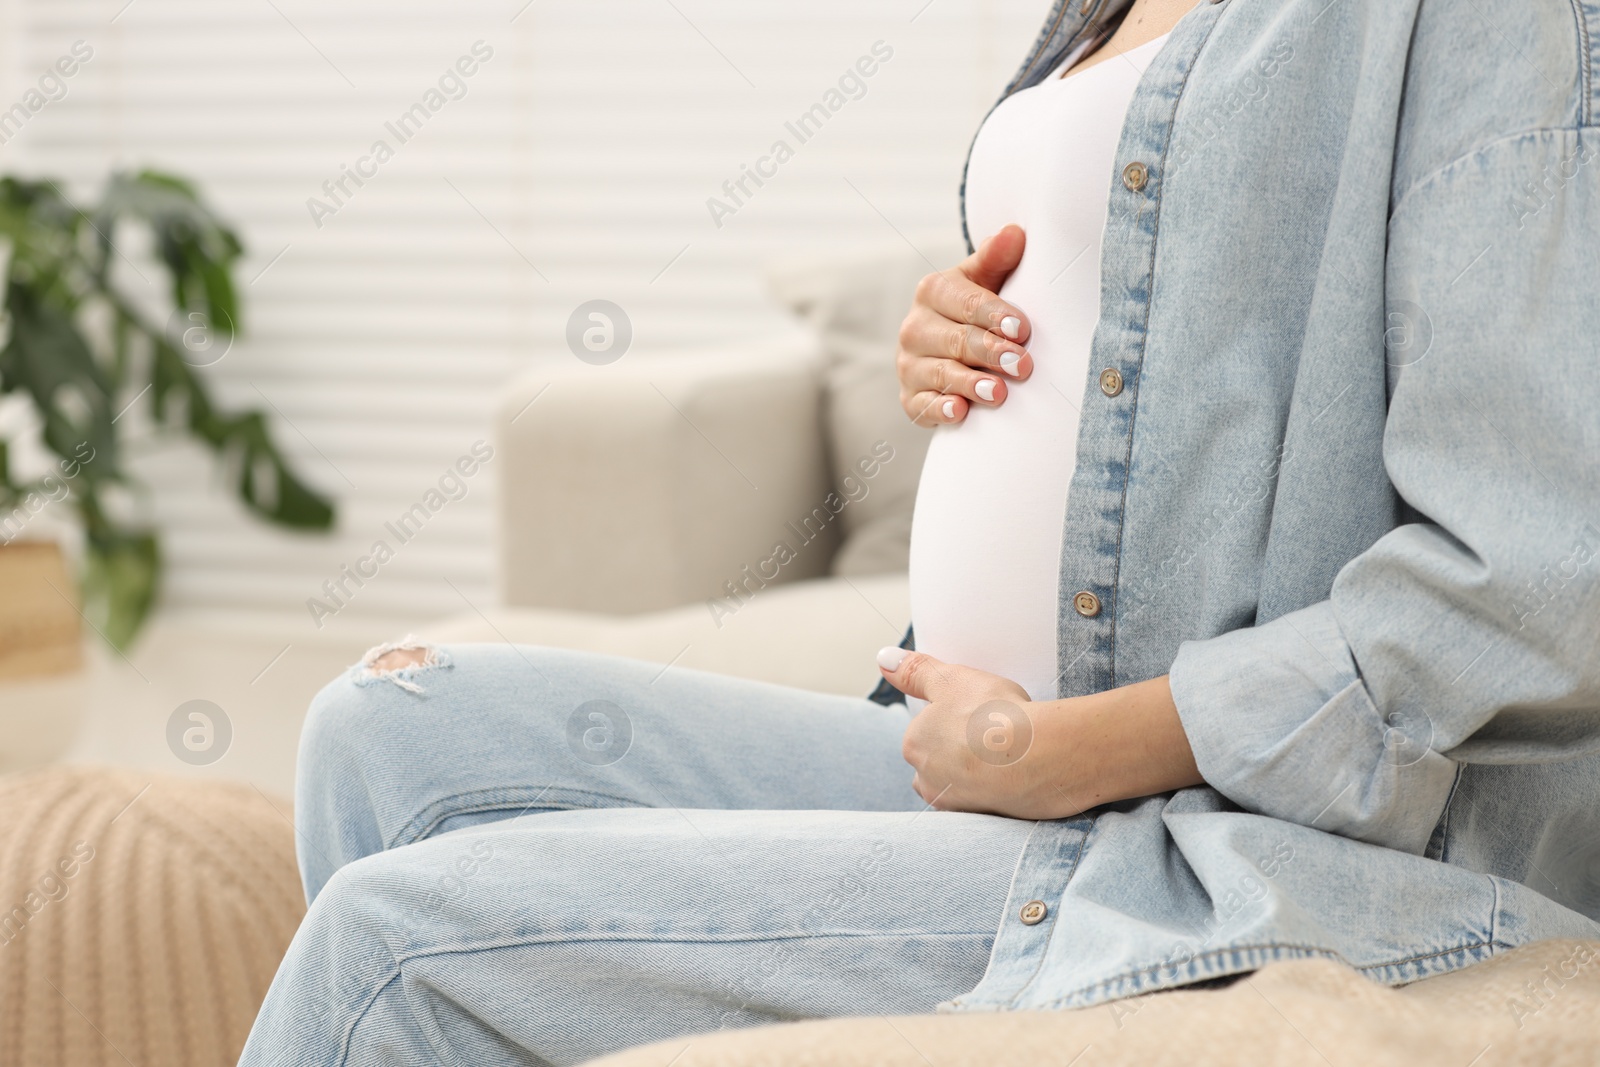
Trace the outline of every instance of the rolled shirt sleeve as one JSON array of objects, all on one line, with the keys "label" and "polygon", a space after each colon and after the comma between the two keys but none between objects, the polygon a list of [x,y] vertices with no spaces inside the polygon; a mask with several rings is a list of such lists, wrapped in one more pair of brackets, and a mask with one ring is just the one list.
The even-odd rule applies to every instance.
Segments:
[{"label": "rolled shirt sleeve", "polygon": [[1551,762],[1600,750],[1600,329],[1600,130],[1541,129],[1501,137],[1420,182],[1398,199],[1390,219],[1384,309],[1388,328],[1407,330],[1406,344],[1383,351],[1391,394],[1384,440],[1384,467],[1397,493],[1422,520],[1397,527],[1339,570],[1328,599],[1246,629],[1181,644],[1170,673],[1173,696],[1202,774],[1214,788],[1250,811],[1421,854],[1447,802],[1461,762]]}]

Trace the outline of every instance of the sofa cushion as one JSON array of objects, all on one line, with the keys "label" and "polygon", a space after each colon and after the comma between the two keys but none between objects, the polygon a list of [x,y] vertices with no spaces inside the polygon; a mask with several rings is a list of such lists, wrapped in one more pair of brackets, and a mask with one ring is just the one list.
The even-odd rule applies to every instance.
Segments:
[{"label": "sofa cushion", "polygon": [[1528,946],[1481,964],[1397,989],[1380,986],[1343,965],[1321,959],[1274,964],[1221,990],[1167,992],[1080,1010],[838,1019],[681,1037],[591,1061],[585,1067],[828,1067],[990,1067],[995,1064],[1157,1067],[1251,1064],[1303,1067],[1355,1064],[1371,1067],[1414,1067],[1418,1064],[1536,1067],[1593,1064],[1600,1044],[1600,942],[1550,941]]},{"label": "sofa cushion", "polygon": [[[966,255],[959,243],[924,244],[927,259],[903,245],[823,260],[794,260],[769,268],[769,284],[775,296],[818,334],[823,352],[825,430],[836,492],[850,500],[847,489],[855,484],[858,497],[840,513],[846,540],[833,559],[832,573],[853,576],[906,570],[911,511],[931,431],[913,425],[901,410],[894,361],[899,327],[910,307],[917,282],[934,269],[950,267]],[[871,459],[880,440],[893,449],[893,457],[869,480],[863,480],[857,464]]]},{"label": "sofa cushion", "polygon": [[720,600],[638,615],[614,616],[551,609],[510,607],[467,613],[429,625],[420,631],[425,638],[443,643],[473,641],[542,645],[616,655],[832,693],[863,697],[881,677],[873,661],[876,650],[899,639],[909,614],[906,576],[896,574],[862,578],[823,578],[757,589],[742,601]]},{"label": "sofa cushion", "polygon": [[110,769],[55,767],[0,780],[0,1062],[35,1067],[130,1063],[168,1067],[213,1067],[236,1062],[275,970],[305,910],[287,801],[270,799],[252,786]]}]

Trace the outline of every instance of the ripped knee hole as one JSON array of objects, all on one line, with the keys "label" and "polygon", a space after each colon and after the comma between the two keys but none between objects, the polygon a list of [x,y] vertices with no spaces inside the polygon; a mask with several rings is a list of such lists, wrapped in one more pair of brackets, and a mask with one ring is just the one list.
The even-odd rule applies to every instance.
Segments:
[{"label": "ripped knee hole", "polygon": [[361,659],[362,674],[357,682],[381,679],[389,681],[410,692],[419,694],[424,690],[409,676],[417,670],[448,665],[448,660],[435,645],[428,643],[413,635],[408,635],[400,640],[383,644],[368,650]]},{"label": "ripped knee hole", "polygon": [[387,652],[373,660],[367,667],[375,673],[379,673],[397,670],[410,666],[425,665],[428,655],[425,649],[398,649]]}]

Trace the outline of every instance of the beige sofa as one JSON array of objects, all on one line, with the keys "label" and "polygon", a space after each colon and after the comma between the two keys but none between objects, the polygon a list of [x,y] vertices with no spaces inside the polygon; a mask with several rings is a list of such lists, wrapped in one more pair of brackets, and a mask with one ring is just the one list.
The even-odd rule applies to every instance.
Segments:
[{"label": "beige sofa", "polygon": [[[901,639],[909,616],[905,571],[912,499],[930,432],[911,425],[901,412],[892,361],[895,334],[929,261],[901,245],[825,262],[791,262],[771,270],[773,293],[800,318],[794,335],[690,354],[632,354],[609,366],[592,366],[572,358],[542,362],[507,387],[494,426],[500,489],[499,547],[501,607],[446,619],[423,634],[437,640],[506,640],[605,652],[838,693],[866,694],[878,681],[872,653]],[[955,262],[960,248],[927,249],[932,262]]]}]

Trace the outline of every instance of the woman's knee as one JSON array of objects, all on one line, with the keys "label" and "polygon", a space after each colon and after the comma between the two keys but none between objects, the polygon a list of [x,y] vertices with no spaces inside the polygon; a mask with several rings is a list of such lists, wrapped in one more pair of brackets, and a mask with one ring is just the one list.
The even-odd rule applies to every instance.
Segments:
[{"label": "woman's knee", "polygon": [[411,946],[407,924],[396,919],[409,913],[412,891],[407,888],[408,858],[390,853],[380,853],[356,859],[331,872],[312,900],[283,967],[296,973],[300,988],[317,988],[330,1005],[358,1006],[369,1000],[373,991],[381,987],[395,974],[398,959]]},{"label": "woman's knee", "polygon": [[306,935],[339,946],[338,953],[363,970],[444,944],[470,947],[476,937],[501,940],[507,931],[490,917],[503,910],[483,897],[505,891],[505,866],[515,860],[502,834],[469,832],[399,847],[352,860],[331,874],[313,903],[304,923],[314,931]]},{"label": "woman's knee", "polygon": [[426,705],[425,692],[433,672],[448,669],[449,657],[444,649],[409,639],[370,650],[361,661],[327,684],[312,701],[301,733],[296,774],[296,820],[305,849],[303,866],[309,894],[341,864],[387,847],[380,809],[388,806],[392,782],[404,779],[403,767],[428,747],[426,737],[438,728],[438,707]]},{"label": "woman's knee", "polygon": [[445,649],[410,638],[370,648],[360,661],[325,686],[311,702],[303,730],[300,755],[302,776],[325,769],[340,773],[348,770],[347,761],[380,758],[386,748],[437,717],[437,710],[410,706],[416,701],[405,699],[424,696],[428,673],[448,669],[452,663]]},{"label": "woman's knee", "polygon": [[[482,837],[414,845],[356,859],[332,873],[310,907],[274,981],[250,1039],[257,1053],[270,1048],[278,1057],[245,1055],[244,1063],[283,1062],[284,1049],[294,1050],[293,1062],[437,1062],[433,1033],[443,1014],[472,1025],[476,997],[459,1002],[446,998],[443,988],[461,989],[462,974],[482,972],[485,965],[472,954],[475,947],[502,948],[508,932],[494,916],[507,913],[477,900],[499,851]],[[451,1033],[451,1044],[468,1039],[471,1030]],[[456,981],[444,983],[430,977],[442,970]],[[415,972],[415,981],[399,980],[403,970]],[[461,1062],[490,1062],[490,1058],[469,1056]],[[507,970],[503,981],[516,982],[519,974]]]},{"label": "woman's knee", "polygon": [[410,637],[371,648],[358,662],[328,684],[313,699],[301,732],[296,793],[302,821],[315,840],[339,839],[338,860],[345,861],[394,844],[412,816],[444,792],[469,790],[474,777],[495,777],[493,757],[512,742],[535,754],[542,739],[555,736],[548,718],[555,707],[540,676],[554,671],[550,649],[479,645],[443,646]]}]

